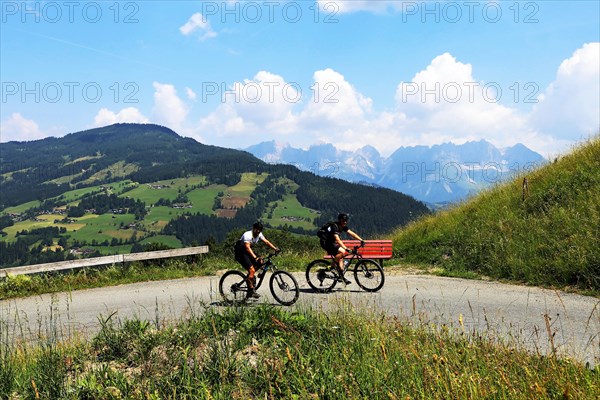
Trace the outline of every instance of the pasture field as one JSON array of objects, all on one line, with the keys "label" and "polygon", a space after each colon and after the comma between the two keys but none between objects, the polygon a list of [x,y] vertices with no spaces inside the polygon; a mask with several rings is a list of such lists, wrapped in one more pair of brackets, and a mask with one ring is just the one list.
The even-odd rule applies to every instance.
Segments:
[{"label": "pasture field", "polygon": [[85,195],[92,192],[102,191],[102,188],[107,188],[109,194],[118,193],[124,190],[125,188],[133,183],[131,180],[126,180],[107,184],[88,187],[74,190],[70,191],[64,193],[60,196],[49,199],[52,200],[57,200],[58,197],[60,197],[70,205],[72,205],[76,203]]},{"label": "pasture field", "polygon": [[229,218],[234,217],[237,209],[243,207],[250,201],[250,196],[255,189],[257,185],[261,184],[267,178],[268,174],[247,173],[243,173],[241,177],[240,182],[233,186],[227,188],[224,192],[224,196],[221,201],[221,209],[217,213],[218,216]]},{"label": "pasture field", "polygon": [[40,201],[36,200],[21,204],[17,206],[9,207],[2,211],[0,214],[6,215],[11,214],[20,214],[30,209],[31,208],[38,207],[41,203]]},{"label": "pasture field", "polygon": [[219,192],[224,192],[228,187],[224,185],[211,185],[204,188],[195,189],[187,194],[189,200],[192,204],[191,208],[178,209],[167,206],[156,206],[148,208],[148,213],[144,219],[144,226],[151,231],[157,232],[163,229],[170,220],[186,213],[194,214],[199,213],[209,215],[214,214],[212,208],[216,197]]},{"label": "pasture field", "polygon": [[97,172],[82,182],[87,184],[92,183],[99,181],[103,181],[107,179],[118,177],[124,177],[140,169],[136,164],[130,164],[120,161],[104,169]]},{"label": "pasture field", "polygon": [[138,242],[143,245],[151,243],[158,243],[163,244],[172,248],[182,248],[183,246],[180,240],[174,236],[168,235],[157,235],[152,237],[148,237]]},{"label": "pasture field", "polygon": [[259,175],[256,173],[243,173],[239,182],[235,185],[227,188],[225,192],[225,197],[229,196],[233,198],[249,198],[252,193],[255,189],[257,185],[263,183],[268,176],[267,174],[263,174]]},{"label": "pasture field", "polygon": [[177,209],[172,208],[167,206],[155,206],[148,209],[148,213],[144,219],[144,226],[151,231],[160,231],[170,220],[175,218],[186,213],[192,212],[193,208]]},{"label": "pasture field", "polygon": [[128,245],[108,246],[90,246],[86,245],[85,247],[86,249],[97,250],[102,256],[106,256],[118,254],[126,254],[131,253],[132,245]]},{"label": "pasture field", "polygon": [[74,180],[72,179],[79,178],[82,174],[83,176],[83,172],[80,172],[80,173],[69,175],[64,176],[47,181],[46,183],[54,183],[59,185],[64,184],[69,184]]},{"label": "pasture field", "polygon": [[227,185],[211,185],[204,188],[196,189],[187,194],[190,201],[193,205],[193,207],[190,211],[193,213],[198,213],[209,215],[215,214],[212,209],[216,197],[219,192],[223,192],[227,189]]},{"label": "pasture field", "polygon": [[16,233],[25,230],[29,231],[33,229],[40,228],[52,227],[54,226],[59,228],[64,227],[68,232],[75,232],[86,225],[82,223],[73,223],[69,224],[65,223],[54,223],[54,220],[59,219],[59,220],[64,218],[64,216],[56,214],[50,214],[46,215],[41,215],[37,217],[37,221],[32,220],[28,220],[15,223],[13,226],[7,227],[3,230],[8,235],[1,239],[4,241],[11,242],[16,241]]},{"label": "pasture field", "polygon": [[[318,215],[317,211],[309,209],[301,205],[297,199],[293,194],[287,194],[282,201],[275,202],[268,205],[267,210],[263,215],[263,220],[267,222],[272,226],[277,227],[281,227],[286,224],[289,226],[307,229],[314,229],[315,227],[313,221]],[[268,218],[270,210],[273,210],[271,218]]]},{"label": "pasture field", "polygon": [[136,220],[133,214],[106,214],[100,215],[88,214],[77,221],[85,221],[85,226],[74,232],[71,236],[70,241],[75,240],[84,241],[91,243],[93,239],[98,242],[102,242],[106,240],[110,241],[114,238],[126,240],[131,238],[135,229],[120,229],[121,225],[126,226]]},{"label": "pasture field", "polygon": [[8,172],[1,174],[0,173],[0,177],[1,177],[7,181],[7,182],[12,180],[13,178],[12,179],[13,174],[18,173],[22,173],[31,170],[31,168],[27,168],[19,170]]},{"label": "pasture field", "polygon": [[197,185],[206,183],[206,178],[203,176],[193,176],[191,177],[167,180],[154,182],[146,184],[141,184],[136,188],[123,194],[122,197],[127,197],[144,202],[148,207],[158,202],[162,198],[168,200],[172,200],[176,199],[179,193],[188,191],[192,185]]},{"label": "pasture field", "polygon": [[[92,156],[87,156],[81,157],[71,161],[65,163],[64,165],[66,166],[75,164],[79,162],[95,159],[99,159],[105,156],[102,155],[97,153],[96,155]],[[69,156],[65,157],[64,156],[62,157],[67,159],[71,158]]]}]

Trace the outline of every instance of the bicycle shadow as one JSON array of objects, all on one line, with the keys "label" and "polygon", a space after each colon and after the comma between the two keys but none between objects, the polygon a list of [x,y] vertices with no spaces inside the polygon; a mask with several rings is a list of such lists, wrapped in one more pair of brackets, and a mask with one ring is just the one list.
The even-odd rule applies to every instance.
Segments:
[{"label": "bicycle shadow", "polygon": [[359,289],[337,288],[337,287],[327,292],[320,292],[315,290],[311,288],[300,288],[299,291],[300,293],[313,294],[330,294],[338,292],[351,293],[364,293],[364,291]]},{"label": "bicycle shadow", "polygon": [[216,301],[209,303],[210,306],[225,307],[254,307],[262,305],[266,305],[282,307],[287,307],[277,302],[268,302],[264,300],[257,299],[253,300],[247,300],[240,300],[226,301],[227,300]]}]

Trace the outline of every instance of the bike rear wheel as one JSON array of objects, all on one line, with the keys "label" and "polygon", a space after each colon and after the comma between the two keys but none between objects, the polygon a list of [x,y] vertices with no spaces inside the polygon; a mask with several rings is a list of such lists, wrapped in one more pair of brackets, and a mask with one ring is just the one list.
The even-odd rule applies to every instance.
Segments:
[{"label": "bike rear wheel", "polygon": [[331,266],[331,262],[326,260],[319,259],[312,262],[307,266],[306,273],[306,280],[310,287],[315,291],[321,293],[326,293],[331,291],[337,283],[338,276],[336,271]]},{"label": "bike rear wheel", "polygon": [[246,279],[246,275],[239,271],[232,270],[225,272],[220,279],[219,284],[219,291],[224,300],[228,302],[235,302],[244,301],[246,297],[248,289],[248,284]]},{"label": "bike rear wheel", "polygon": [[276,271],[271,275],[270,282],[270,290],[274,298],[280,303],[287,306],[294,304],[297,300],[299,296],[299,286],[295,278],[289,273],[285,271]]},{"label": "bike rear wheel", "polygon": [[357,263],[354,272],[354,276],[357,283],[363,290],[370,292],[375,292],[381,289],[384,285],[385,279],[383,268],[376,262],[372,260],[362,260]]}]

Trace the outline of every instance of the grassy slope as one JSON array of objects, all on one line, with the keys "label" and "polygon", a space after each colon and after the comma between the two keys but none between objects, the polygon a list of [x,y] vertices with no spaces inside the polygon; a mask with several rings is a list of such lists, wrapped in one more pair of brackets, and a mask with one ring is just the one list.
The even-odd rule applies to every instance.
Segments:
[{"label": "grassy slope", "polygon": [[394,233],[394,251],[408,261],[440,265],[452,272],[473,271],[497,278],[506,278],[539,285],[574,286],[580,289],[598,290],[600,286],[600,138],[597,137],[554,162],[526,175],[529,185],[529,194],[523,199],[522,176],[513,181],[486,191],[473,199],[451,209],[418,221]]}]

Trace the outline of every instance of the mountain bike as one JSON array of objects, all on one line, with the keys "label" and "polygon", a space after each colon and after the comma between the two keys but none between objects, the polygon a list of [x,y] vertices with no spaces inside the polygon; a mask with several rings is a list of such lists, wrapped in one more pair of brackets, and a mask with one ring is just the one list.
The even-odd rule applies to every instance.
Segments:
[{"label": "mountain bike", "polygon": [[[295,278],[288,272],[281,270],[280,271],[271,259],[279,253],[277,251],[266,256],[261,267],[257,272],[257,278],[255,286],[255,291],[260,288],[268,270],[272,270],[269,286],[271,294],[280,304],[288,306],[294,304],[297,300],[299,296],[299,286]],[[223,274],[219,281],[219,291],[222,297],[228,302],[238,302],[245,301],[248,290],[248,286],[247,275],[238,270],[229,270]]]},{"label": "mountain bike", "polygon": [[309,285],[313,290],[322,293],[326,293],[332,291],[336,284],[344,280],[345,273],[353,269],[354,278],[359,287],[368,292],[376,292],[383,287],[385,281],[385,277],[383,269],[377,261],[370,259],[365,259],[357,252],[362,245],[353,247],[350,253],[351,257],[344,259],[344,267],[341,276],[337,270],[333,260],[319,259],[313,261],[307,266],[306,273],[306,278]]}]

